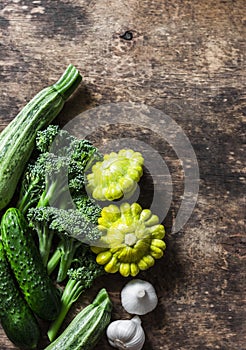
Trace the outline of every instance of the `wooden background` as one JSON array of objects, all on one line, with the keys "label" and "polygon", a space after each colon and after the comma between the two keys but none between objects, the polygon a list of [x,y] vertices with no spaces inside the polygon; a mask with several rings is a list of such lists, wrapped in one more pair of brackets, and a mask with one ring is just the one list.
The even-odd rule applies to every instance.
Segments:
[{"label": "wooden background", "polygon": [[[216,350],[246,350],[245,255],[245,158],[244,154],[245,138],[243,120],[245,113],[245,0],[155,0],[99,0],[32,0],[2,0],[0,6],[0,130],[4,128],[34,94],[57,79],[69,63],[73,63],[82,73],[84,81],[80,89],[67,104],[57,121],[62,124],[83,110],[111,102],[139,102],[158,109],[168,114],[181,126],[189,138],[198,158],[200,173],[200,186],[199,197],[194,211],[188,223],[179,233],[171,234],[171,224],[177,210],[182,192],[182,184],[178,162],[169,157],[169,165],[173,171],[175,196],[165,223],[167,231],[167,249],[165,257],[160,260],[152,270],[139,276],[152,282],[155,286],[159,299],[157,310],[141,318],[147,337],[144,350]],[[77,306],[85,305],[91,301],[100,287],[106,285],[114,304],[113,319],[130,317],[122,309],[119,298],[121,288],[128,281],[118,276],[107,276],[95,284]],[[15,349],[0,329],[0,349]],[[133,32],[133,40],[129,41],[119,38],[127,29]],[[110,348],[105,337],[96,349],[105,350]],[[158,143],[153,136],[145,140],[154,145]],[[159,142],[158,151],[165,158],[164,150]],[[144,137],[140,130],[137,136]],[[78,310],[73,308],[71,315]],[[46,344],[45,339],[40,348]]]}]

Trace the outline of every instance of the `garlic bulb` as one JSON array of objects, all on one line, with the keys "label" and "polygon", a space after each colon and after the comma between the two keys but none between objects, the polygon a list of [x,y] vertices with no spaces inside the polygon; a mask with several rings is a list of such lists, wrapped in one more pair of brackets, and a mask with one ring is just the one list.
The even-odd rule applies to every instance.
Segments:
[{"label": "garlic bulb", "polygon": [[108,339],[110,345],[118,349],[125,350],[123,349],[136,350],[141,350],[144,344],[145,340],[145,334],[143,329],[141,325],[141,320],[137,315],[130,320],[117,320],[110,323],[108,327],[106,332]]},{"label": "garlic bulb", "polygon": [[133,279],[124,286],[121,292],[121,301],[122,305],[127,312],[131,314],[143,315],[153,310],[157,306],[158,300],[154,287],[149,282],[138,279]]}]

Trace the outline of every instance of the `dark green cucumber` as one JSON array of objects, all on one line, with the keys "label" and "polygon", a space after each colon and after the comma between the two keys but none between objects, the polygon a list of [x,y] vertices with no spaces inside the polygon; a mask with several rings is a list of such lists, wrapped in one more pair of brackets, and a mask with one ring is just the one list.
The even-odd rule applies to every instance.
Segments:
[{"label": "dark green cucumber", "polygon": [[16,279],[25,298],[32,311],[36,313],[41,318],[47,320],[54,320],[58,314],[60,309],[60,298],[56,289],[48,275],[36,246],[29,228],[23,215],[17,208],[9,208],[2,217],[1,226],[2,239],[5,251],[9,262]]},{"label": "dark green cucumber", "polygon": [[40,336],[39,326],[31,310],[24,299],[15,282],[13,275],[6,257],[2,242],[0,240],[0,318],[1,324],[7,336],[13,343],[19,347],[27,349],[36,349]]},{"label": "dark green cucumber", "polygon": [[3,131],[0,135],[0,210],[7,206],[12,198],[19,180],[27,163],[33,149],[35,143],[35,139],[37,131],[45,127],[52,122],[62,109],[66,100],[75,90],[82,79],[78,71],[73,65],[69,65],[63,75],[57,83],[40,91],[21,111]]},{"label": "dark green cucumber", "polygon": [[63,349],[70,350],[90,350],[94,348],[94,347],[102,336],[106,328],[110,321],[111,316],[112,304],[108,295],[107,291],[103,287],[100,291],[93,302],[83,309],[72,321],[62,334],[44,350],[59,350]]}]

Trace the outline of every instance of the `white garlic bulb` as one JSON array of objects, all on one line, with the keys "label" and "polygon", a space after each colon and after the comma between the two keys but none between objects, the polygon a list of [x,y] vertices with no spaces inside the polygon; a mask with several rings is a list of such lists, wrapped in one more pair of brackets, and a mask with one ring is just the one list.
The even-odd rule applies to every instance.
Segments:
[{"label": "white garlic bulb", "polygon": [[141,350],[144,344],[145,340],[145,334],[143,329],[141,325],[141,320],[137,315],[130,320],[117,320],[110,323],[108,327],[106,332],[108,339],[110,345],[118,349],[122,350],[126,349],[133,350]]},{"label": "white garlic bulb", "polygon": [[154,287],[149,282],[138,279],[133,279],[124,286],[121,292],[121,301],[122,305],[127,312],[131,314],[143,315],[153,310],[157,306],[158,300]]}]

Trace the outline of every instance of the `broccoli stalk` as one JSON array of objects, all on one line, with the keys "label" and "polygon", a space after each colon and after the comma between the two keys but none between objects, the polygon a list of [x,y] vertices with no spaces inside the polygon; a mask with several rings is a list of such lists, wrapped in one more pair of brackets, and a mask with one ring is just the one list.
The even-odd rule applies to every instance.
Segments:
[{"label": "broccoli stalk", "polygon": [[43,170],[45,173],[45,188],[41,195],[37,204],[37,207],[45,207],[51,204],[61,208],[66,208],[70,206],[69,202],[70,202],[69,198],[70,196],[69,192],[67,175],[69,163],[69,159],[65,157],[60,157],[55,155],[51,153],[45,153],[46,159],[43,165]]},{"label": "broccoli stalk", "polygon": [[54,231],[51,231],[46,225],[40,226],[42,225],[38,225],[34,227],[37,229],[35,230],[37,230],[39,242],[39,249],[40,253],[44,266],[46,266],[48,262],[50,250],[51,250],[52,243],[54,234]]},{"label": "broccoli stalk", "polygon": [[55,251],[52,256],[48,262],[47,266],[47,270],[49,275],[54,271],[58,264],[59,264],[58,272],[57,274],[56,281],[59,283],[63,281],[67,276],[67,272],[74,258],[74,256],[78,248],[82,243],[79,241],[70,237],[66,237],[66,235],[64,235],[61,239]]},{"label": "broccoli stalk", "polygon": [[58,245],[51,257],[47,263],[47,269],[48,275],[51,275],[52,273],[58,265],[61,260],[62,254],[62,249],[60,249],[59,245]]},{"label": "broccoli stalk", "polygon": [[27,217],[29,221],[29,226],[35,230],[38,236],[39,250],[44,266],[46,266],[48,262],[49,257],[52,244],[53,238],[55,231],[50,228],[49,226],[49,222],[51,219],[49,211],[44,207],[40,207],[42,208],[30,208],[27,214]]},{"label": "broccoli stalk", "polygon": [[61,309],[59,314],[55,321],[51,325],[48,331],[48,336],[51,342],[55,339],[58,332],[63,322],[63,321],[72,305],[81,295],[85,290],[91,287],[95,279],[105,273],[104,269],[96,263],[94,254],[89,251],[89,247],[85,245],[82,245],[78,252],[80,255],[74,262],[71,269],[67,272],[69,277],[62,294],[61,301]]}]

